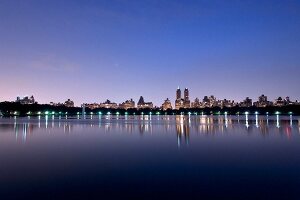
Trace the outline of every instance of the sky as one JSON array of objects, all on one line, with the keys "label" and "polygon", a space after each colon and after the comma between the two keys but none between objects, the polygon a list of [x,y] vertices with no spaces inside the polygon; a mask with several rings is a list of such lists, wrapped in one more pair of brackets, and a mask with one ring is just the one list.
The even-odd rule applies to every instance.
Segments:
[{"label": "sky", "polygon": [[18,96],[33,95],[39,103],[63,102],[70,97],[78,106],[82,103],[103,102],[107,99],[119,103],[131,98],[137,102],[141,95],[147,101],[151,101],[159,107],[167,97],[174,102],[177,87],[189,88],[191,101],[198,97],[202,100],[204,95],[214,95],[219,99],[231,99],[239,101],[249,97],[256,101],[259,95],[264,94],[272,100],[279,96],[289,96],[293,100],[300,99],[300,1],[230,0],[226,1],[202,0],[87,0],[0,0],[0,101],[13,101]]}]

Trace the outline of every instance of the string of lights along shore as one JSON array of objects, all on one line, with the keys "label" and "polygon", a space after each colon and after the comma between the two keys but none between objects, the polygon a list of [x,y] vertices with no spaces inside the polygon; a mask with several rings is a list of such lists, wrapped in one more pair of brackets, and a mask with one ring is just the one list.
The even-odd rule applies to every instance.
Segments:
[{"label": "string of lights along shore", "polygon": [[[133,109],[160,109],[164,111],[169,110],[173,110],[197,108],[212,108],[214,107],[225,108],[242,107],[240,108],[255,107],[262,108],[270,106],[276,107],[280,107],[292,105],[300,105],[298,100],[293,101],[288,97],[278,97],[273,101],[269,101],[267,96],[263,94],[258,97],[257,101],[253,101],[251,98],[247,97],[242,102],[237,102],[233,100],[223,99],[222,100],[218,99],[213,95],[203,97],[202,101],[198,98],[196,98],[191,102],[189,94],[189,88],[184,88],[182,96],[182,91],[179,86],[176,91],[175,100],[173,106],[170,99],[166,98],[163,102],[161,106],[156,106],[151,102],[146,102],[143,96],[140,96],[136,106],[135,100],[130,99],[118,104],[107,99],[104,103],[82,103],[81,106],[92,110],[95,109],[99,109],[103,108],[108,109],[126,109],[124,110]],[[26,96],[22,98],[17,96],[15,103],[26,104],[38,104],[35,100],[34,96]],[[69,99],[62,103],[49,102],[49,106],[56,106],[75,107],[74,102],[70,99]]]}]

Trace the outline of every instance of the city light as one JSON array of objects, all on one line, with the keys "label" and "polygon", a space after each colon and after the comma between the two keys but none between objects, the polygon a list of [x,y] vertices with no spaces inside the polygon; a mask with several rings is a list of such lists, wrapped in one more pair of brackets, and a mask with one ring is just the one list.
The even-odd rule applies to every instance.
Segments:
[{"label": "city light", "polygon": [[[118,115],[124,114],[128,116],[129,112],[119,112],[119,109],[124,110],[133,109],[143,116],[147,111],[147,114],[151,115],[155,113],[157,115],[163,112],[166,115],[170,114],[177,115],[177,114],[184,115],[198,115],[198,113],[202,115],[205,113],[213,115],[218,115],[232,113],[240,114],[244,111],[236,111],[236,108],[249,108],[249,110],[243,113],[250,115],[252,114],[259,115],[259,113],[265,113],[268,115],[270,111],[276,115],[280,114],[285,115],[292,113],[293,112],[286,112],[285,109],[281,109],[285,106],[295,105],[296,106],[300,106],[299,101],[291,101],[289,97],[284,98],[280,97],[276,98],[275,101],[268,101],[267,96],[263,95],[259,96],[257,101],[253,102],[248,96],[244,101],[240,102],[224,99],[220,100],[213,95],[204,97],[202,101],[197,97],[193,102],[189,98],[189,90],[185,88],[182,95],[180,88],[176,89],[176,96],[174,109],[169,98],[166,98],[160,107],[154,106],[152,102],[145,102],[143,96],[141,96],[136,106],[134,99],[127,100],[119,104],[107,100],[102,103],[82,103],[81,106],[82,112],[70,110],[69,115],[84,113],[86,108],[91,110],[90,114],[93,115],[95,109],[110,109],[109,113],[114,113]],[[55,106],[63,106],[69,108],[73,107],[77,109],[79,107],[74,107],[74,102],[69,99],[63,103],[55,103],[51,102],[46,109],[51,110],[56,110]],[[32,113],[28,110],[24,109],[19,113],[17,108],[5,111],[1,110],[1,114],[3,117],[3,113],[10,113],[7,115],[23,115],[25,110],[27,115],[38,114],[38,115],[42,114],[37,112]],[[33,96],[29,97],[27,96],[23,98],[17,98],[16,102],[22,105],[38,105]],[[50,114],[55,115],[55,111],[43,111],[46,116]],[[68,115],[68,112],[62,112],[60,111],[56,113]],[[268,112],[264,111],[267,106]],[[251,109],[256,108],[255,112]],[[167,110],[171,111],[173,112],[168,112]],[[180,111],[184,109],[184,112]],[[295,113],[297,116],[298,112]]]}]

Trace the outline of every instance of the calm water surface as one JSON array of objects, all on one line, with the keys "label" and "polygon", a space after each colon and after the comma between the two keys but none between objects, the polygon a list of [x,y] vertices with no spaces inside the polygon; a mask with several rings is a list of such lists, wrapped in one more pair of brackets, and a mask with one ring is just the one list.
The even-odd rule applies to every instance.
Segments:
[{"label": "calm water surface", "polygon": [[28,199],[32,198],[47,199],[162,199],[214,199],[300,199],[300,117],[294,116],[149,116],[86,116],[85,120],[74,117],[52,117],[0,118],[0,195],[1,199]]}]

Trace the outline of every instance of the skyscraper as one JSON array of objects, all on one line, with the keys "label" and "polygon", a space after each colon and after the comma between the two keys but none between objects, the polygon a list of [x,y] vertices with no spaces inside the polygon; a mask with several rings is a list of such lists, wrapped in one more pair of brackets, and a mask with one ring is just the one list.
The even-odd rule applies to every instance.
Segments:
[{"label": "skyscraper", "polygon": [[181,91],[179,87],[178,87],[176,91],[176,100],[179,99],[181,99]]},{"label": "skyscraper", "polygon": [[184,100],[187,101],[189,100],[189,92],[188,88],[185,88],[184,93]]},{"label": "skyscraper", "polygon": [[175,109],[177,109],[177,110],[181,108],[190,108],[189,92],[190,91],[186,88],[185,87],[184,94],[184,98],[181,98],[181,91],[179,87],[178,88],[176,91]]},{"label": "skyscraper", "polygon": [[188,88],[185,88],[184,93],[184,108],[190,108],[189,92]]}]

